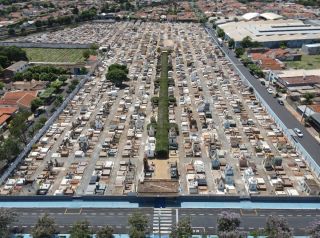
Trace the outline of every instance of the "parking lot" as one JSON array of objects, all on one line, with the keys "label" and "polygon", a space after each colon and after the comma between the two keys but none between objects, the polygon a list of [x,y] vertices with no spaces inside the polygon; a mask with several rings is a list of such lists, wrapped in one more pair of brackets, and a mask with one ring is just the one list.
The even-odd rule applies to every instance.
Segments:
[{"label": "parking lot", "polygon": [[[168,184],[163,183],[176,182],[180,195],[193,194],[225,194],[246,196],[250,194],[279,196],[284,195],[292,196],[307,195],[305,180],[318,181],[310,171],[303,159],[295,150],[256,98],[252,90],[243,83],[219,50],[210,40],[208,35],[200,25],[192,23],[118,22],[113,24],[96,23],[83,25],[73,29],[27,36],[28,41],[37,42],[74,43],[97,43],[101,46],[109,46],[110,50],[103,54],[102,64],[98,68],[95,76],[88,81],[29,154],[11,177],[0,190],[1,194],[26,195],[42,194],[59,195],[121,195],[139,191],[139,186],[145,186],[145,182],[163,181],[153,193],[162,193]],[[146,126],[151,123],[151,118],[159,119],[158,111],[150,100],[159,94],[158,86],[154,83],[159,76],[160,54],[164,50],[169,51],[169,81],[168,94],[176,99],[175,105],[169,105],[169,122],[178,125],[178,132],[170,131],[168,140],[171,151],[167,160],[157,159],[154,147],[154,132]],[[116,88],[104,76],[109,65],[115,63],[128,65],[130,80],[125,88]],[[145,157],[150,168],[150,173],[145,173]],[[172,168],[177,165],[177,174],[172,174]]]}]

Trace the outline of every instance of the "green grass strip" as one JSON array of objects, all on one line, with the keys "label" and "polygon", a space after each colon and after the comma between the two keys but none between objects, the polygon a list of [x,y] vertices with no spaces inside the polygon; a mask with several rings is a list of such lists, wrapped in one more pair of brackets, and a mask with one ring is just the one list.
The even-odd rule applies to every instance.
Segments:
[{"label": "green grass strip", "polygon": [[169,146],[168,136],[169,128],[169,114],[168,110],[169,105],[168,94],[168,52],[162,52],[161,59],[161,64],[160,87],[159,101],[158,112],[157,129],[156,138],[156,149],[157,157],[160,158],[168,158]]}]

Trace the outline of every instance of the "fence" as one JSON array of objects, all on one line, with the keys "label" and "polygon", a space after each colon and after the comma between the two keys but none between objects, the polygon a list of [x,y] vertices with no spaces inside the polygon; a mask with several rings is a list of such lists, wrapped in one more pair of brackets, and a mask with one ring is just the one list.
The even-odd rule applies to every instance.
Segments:
[{"label": "fence", "polygon": [[[294,145],[297,151],[304,159],[307,163],[308,165],[314,172],[319,178],[320,174],[320,167],[313,159],[310,155],[301,144],[293,139],[289,129],[286,126],[277,115],[263,98],[258,92],[257,90],[254,90],[257,98],[268,112],[274,120],[276,124],[280,127],[287,138],[288,138],[292,145]],[[245,82],[248,86],[255,88],[250,82],[243,74],[230,58],[229,56],[216,40],[216,39],[208,29],[209,28],[205,27],[206,32],[210,35],[215,42],[216,44],[224,54],[230,63],[231,62],[234,68],[240,76],[241,80]]]}]

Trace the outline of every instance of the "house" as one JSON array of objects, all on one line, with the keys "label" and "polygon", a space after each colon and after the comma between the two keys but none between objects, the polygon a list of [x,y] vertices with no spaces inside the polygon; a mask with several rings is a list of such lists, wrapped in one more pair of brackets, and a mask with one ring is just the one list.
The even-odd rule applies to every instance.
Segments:
[{"label": "house", "polygon": [[19,61],[4,69],[3,74],[5,79],[12,79],[16,73],[24,71],[28,66],[28,62],[24,61]]},{"label": "house", "polygon": [[6,92],[2,98],[0,100],[0,106],[8,106],[8,105],[12,106],[16,106],[22,109],[27,109],[27,110],[31,108],[31,102],[37,97],[38,91],[14,91],[10,92]]},{"label": "house", "polygon": [[5,128],[12,116],[14,114],[18,111],[18,108],[16,107],[4,107],[0,108],[0,130],[4,128]]}]

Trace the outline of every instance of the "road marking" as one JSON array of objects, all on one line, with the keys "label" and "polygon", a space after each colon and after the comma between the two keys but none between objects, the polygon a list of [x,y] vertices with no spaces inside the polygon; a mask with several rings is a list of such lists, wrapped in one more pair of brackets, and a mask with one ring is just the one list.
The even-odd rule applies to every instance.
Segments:
[{"label": "road marking", "polygon": [[82,208],[78,209],[79,208],[74,209],[76,208],[66,208],[65,212],[63,213],[66,215],[68,215],[71,214],[69,215],[76,214],[78,215],[81,214],[82,210]]},{"label": "road marking", "polygon": [[176,209],[176,224],[178,224],[179,217],[178,214],[178,209]]},{"label": "road marking", "polygon": [[305,216],[309,217],[312,215],[309,214]]},{"label": "road marking", "polygon": [[240,209],[240,214],[243,216],[250,216],[254,215],[252,216],[257,216],[257,210],[255,209]]},{"label": "road marking", "polygon": [[171,233],[172,225],[172,220],[173,222],[172,215],[172,209],[163,209],[155,208],[154,210],[153,217],[153,221],[152,226],[154,235],[155,234],[161,234],[165,233],[167,234]]},{"label": "road marking", "polygon": [[300,217],[303,215],[299,214],[296,216]]}]

